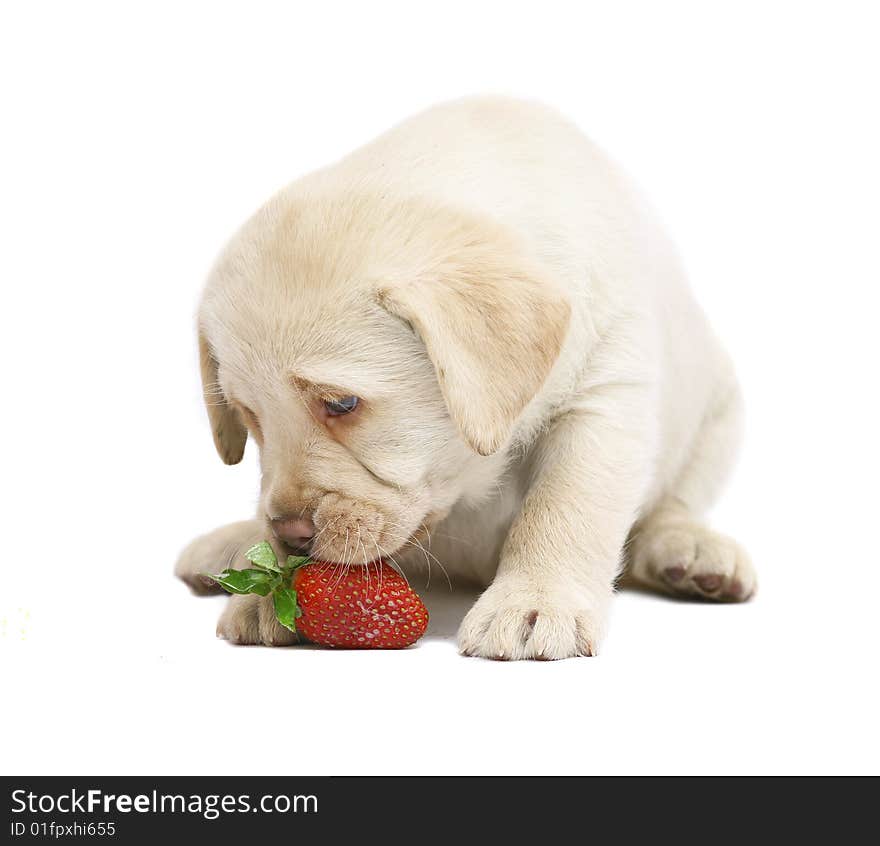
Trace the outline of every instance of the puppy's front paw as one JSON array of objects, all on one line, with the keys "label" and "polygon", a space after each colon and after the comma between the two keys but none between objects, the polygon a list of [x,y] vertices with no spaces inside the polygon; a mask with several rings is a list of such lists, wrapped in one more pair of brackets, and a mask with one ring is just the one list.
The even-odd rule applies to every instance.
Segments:
[{"label": "puppy's front paw", "polygon": [[238,645],[290,646],[298,642],[297,635],[280,624],[275,615],[273,601],[271,596],[266,597],[251,594],[232,596],[218,622],[216,635]]},{"label": "puppy's front paw", "polygon": [[265,526],[261,521],[251,520],[230,524],[217,529],[192,541],[182,552],[175,566],[175,575],[187,584],[191,591],[198,595],[216,594],[223,593],[223,589],[213,581],[205,577],[204,573],[217,573],[226,568],[241,569],[250,566],[244,556],[245,551],[265,535]]},{"label": "puppy's front paw", "polygon": [[536,659],[553,660],[578,656],[591,656],[595,654],[602,632],[611,590],[603,601],[597,601],[578,587],[548,590],[544,587],[502,578],[497,580],[486,590],[466,616],[460,628],[458,638],[460,652],[465,655],[504,660]]}]

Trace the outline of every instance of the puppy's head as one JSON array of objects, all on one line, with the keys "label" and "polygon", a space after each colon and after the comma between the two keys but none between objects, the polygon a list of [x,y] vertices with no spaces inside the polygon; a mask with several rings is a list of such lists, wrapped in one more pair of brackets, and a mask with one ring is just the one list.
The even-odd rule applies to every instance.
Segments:
[{"label": "puppy's head", "polygon": [[442,519],[457,500],[485,495],[501,471],[516,420],[541,387],[559,353],[569,321],[569,305],[502,228],[452,211],[408,202],[392,204],[375,198],[309,198],[307,202],[282,195],[257,214],[234,239],[211,274],[199,311],[199,344],[205,396],[217,451],[227,464],[240,462],[248,435],[259,445],[262,470],[261,506],[275,534],[292,548],[307,550],[321,560],[363,563],[394,553],[415,535]]}]

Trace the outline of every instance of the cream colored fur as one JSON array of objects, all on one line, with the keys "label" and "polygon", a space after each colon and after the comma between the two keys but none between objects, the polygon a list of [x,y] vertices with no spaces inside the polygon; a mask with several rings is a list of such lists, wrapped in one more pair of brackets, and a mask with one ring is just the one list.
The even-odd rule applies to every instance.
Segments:
[{"label": "cream colored fur", "polygon": [[[235,236],[210,275],[198,317],[206,397],[218,452],[229,464],[241,460],[248,428],[260,444],[263,478],[259,519],[219,530],[192,543],[178,562],[178,575],[200,590],[199,572],[211,569],[268,532],[265,518],[310,513],[317,527],[315,557],[359,565],[387,555],[409,570],[437,558],[452,577],[488,586],[462,623],[458,640],[462,653],[497,658],[556,658],[595,654],[603,636],[615,583],[628,562],[628,578],[659,591],[728,600],[746,599],[756,587],[753,571],[741,547],[704,526],[701,515],[717,496],[737,450],[741,412],[734,372],[688,288],[677,258],[653,215],[621,172],[573,126],[545,107],[513,100],[481,98],[443,104],[414,117],[341,161],[295,182],[267,203]],[[290,643],[263,599],[233,597],[220,621],[219,632],[235,642]],[[321,400],[350,394],[363,400],[351,418],[325,418]]]}]

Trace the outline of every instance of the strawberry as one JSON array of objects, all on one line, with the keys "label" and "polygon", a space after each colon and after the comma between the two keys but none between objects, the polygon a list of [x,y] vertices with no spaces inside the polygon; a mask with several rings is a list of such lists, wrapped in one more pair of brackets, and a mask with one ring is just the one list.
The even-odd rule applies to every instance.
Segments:
[{"label": "strawberry", "polygon": [[254,569],[227,570],[209,577],[233,594],[254,593],[264,596],[272,594],[276,616],[281,624],[314,643],[333,647],[394,649],[409,646],[421,637],[427,628],[428,612],[418,596],[410,587],[402,575],[381,560],[366,566],[351,567],[340,575],[338,565],[312,560],[308,557],[288,556],[286,563],[280,567],[272,547],[266,541],[247,550],[246,557],[255,565]]},{"label": "strawberry", "polygon": [[377,567],[353,566],[340,578],[334,566],[316,562],[298,568],[293,578],[301,613],[297,629],[310,641],[330,646],[354,648],[401,648],[412,644],[424,634],[428,621],[428,613],[422,602],[400,574],[381,560]]}]

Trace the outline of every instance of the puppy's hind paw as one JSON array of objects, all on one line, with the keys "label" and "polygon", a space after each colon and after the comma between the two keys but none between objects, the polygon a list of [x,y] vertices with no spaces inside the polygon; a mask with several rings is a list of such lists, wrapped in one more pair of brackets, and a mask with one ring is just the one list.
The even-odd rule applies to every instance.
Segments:
[{"label": "puppy's hind paw", "polygon": [[632,575],[636,581],[656,587],[664,592],[724,602],[741,602],[749,599],[756,590],[757,580],[753,566],[745,550],[733,540],[694,521],[653,527],[636,539]]}]

